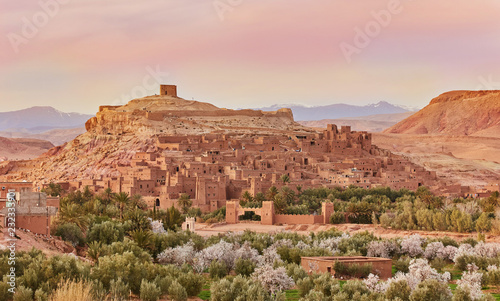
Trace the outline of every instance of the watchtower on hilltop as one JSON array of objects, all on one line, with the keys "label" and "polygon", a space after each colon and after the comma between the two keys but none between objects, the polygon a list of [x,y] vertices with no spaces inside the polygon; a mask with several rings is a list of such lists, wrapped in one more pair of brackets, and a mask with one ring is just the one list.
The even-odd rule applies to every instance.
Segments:
[{"label": "watchtower on hilltop", "polygon": [[160,85],[160,95],[166,95],[170,96],[177,97],[177,89],[176,85]]}]

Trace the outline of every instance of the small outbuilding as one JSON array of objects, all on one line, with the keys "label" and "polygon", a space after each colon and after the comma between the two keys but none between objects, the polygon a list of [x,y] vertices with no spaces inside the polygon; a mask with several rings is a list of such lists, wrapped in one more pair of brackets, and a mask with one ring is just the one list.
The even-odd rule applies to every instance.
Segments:
[{"label": "small outbuilding", "polygon": [[325,273],[327,272],[335,276],[334,266],[336,262],[341,262],[345,265],[348,266],[356,264],[361,266],[364,265],[371,264],[372,268],[371,273],[378,275],[381,279],[385,280],[392,277],[392,259],[374,257],[354,256],[344,256],[336,257],[327,256],[323,257],[301,257],[301,265],[309,274],[314,273]]}]

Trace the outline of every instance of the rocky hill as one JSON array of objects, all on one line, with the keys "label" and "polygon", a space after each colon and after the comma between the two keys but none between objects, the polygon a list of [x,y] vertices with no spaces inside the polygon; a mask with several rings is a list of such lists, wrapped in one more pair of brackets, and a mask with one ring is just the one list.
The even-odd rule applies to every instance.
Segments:
[{"label": "rocky hill", "polygon": [[10,160],[32,159],[41,155],[41,154],[54,147],[54,145],[48,141],[37,139],[14,138],[10,138],[0,137],[0,161]]},{"label": "rocky hill", "polygon": [[493,90],[491,91],[453,91],[442,94],[431,101],[429,105],[413,115],[384,131],[386,133],[411,134],[436,134],[459,135],[490,137],[495,137],[500,138],[500,90]]},{"label": "rocky hill", "polygon": [[405,112],[407,113],[380,114],[367,116],[336,119],[328,119],[305,121],[297,121],[302,125],[315,128],[325,128],[329,124],[344,125],[351,126],[352,130],[357,131],[381,132],[390,127],[394,125],[398,122],[412,115],[415,112]]},{"label": "rocky hill", "polygon": [[196,101],[190,101],[171,96],[157,95],[133,100],[122,106],[101,106],[96,116],[88,120],[85,125],[87,131],[69,142],[51,149],[37,159],[21,165],[14,162],[0,164],[0,178],[11,180],[26,179],[36,182],[40,180],[52,181],[91,178],[96,175],[116,176],[120,174],[110,166],[127,166],[136,152],[157,151],[157,136],[168,135],[189,135],[213,133],[234,133],[238,135],[269,134],[297,132],[312,132],[310,128],[304,127],[294,121],[291,109],[282,109],[272,112],[268,112],[252,110],[232,110],[219,108],[210,104]]}]

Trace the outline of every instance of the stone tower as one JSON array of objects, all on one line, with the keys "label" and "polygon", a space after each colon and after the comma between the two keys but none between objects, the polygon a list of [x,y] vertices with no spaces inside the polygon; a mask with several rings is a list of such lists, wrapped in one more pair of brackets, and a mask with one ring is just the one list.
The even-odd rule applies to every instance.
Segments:
[{"label": "stone tower", "polygon": [[177,97],[177,89],[176,85],[160,85],[160,95],[166,95],[170,96]]}]

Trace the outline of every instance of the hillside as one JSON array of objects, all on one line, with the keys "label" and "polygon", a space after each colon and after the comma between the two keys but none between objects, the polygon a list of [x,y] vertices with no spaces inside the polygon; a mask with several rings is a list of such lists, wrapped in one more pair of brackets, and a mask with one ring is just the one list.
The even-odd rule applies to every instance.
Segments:
[{"label": "hillside", "polygon": [[368,116],[346,118],[336,119],[328,119],[305,121],[297,121],[302,125],[315,128],[325,128],[327,124],[331,124],[344,125],[351,126],[352,130],[357,131],[380,132],[394,125],[398,122],[414,114],[414,112],[407,112],[405,113],[383,114],[372,115]]},{"label": "hillside", "polygon": [[[309,121],[327,119],[344,119],[354,117],[368,116],[382,114],[392,114],[409,112],[409,110],[405,108],[391,104],[384,101],[382,101],[375,104],[360,106],[345,104],[335,104],[323,106],[317,106],[309,107],[298,105],[287,105],[292,111],[296,120]],[[275,105],[270,107],[260,108],[260,110],[276,110],[280,106]]]},{"label": "hillside", "polygon": [[0,131],[21,132],[28,132],[33,134],[42,132],[57,128],[71,128],[82,127],[86,120],[92,117],[92,115],[81,114],[77,113],[65,113],[48,106],[37,106],[21,110],[6,112],[0,112]]},{"label": "hillside", "polygon": [[34,133],[30,131],[17,132],[5,131],[0,131],[0,136],[8,138],[25,138],[40,139],[48,141],[55,145],[61,145],[66,142],[70,141],[79,135],[85,132],[85,127],[80,128],[58,129],[53,129],[39,133]]},{"label": "hillside", "polygon": [[210,104],[196,101],[190,101],[175,97],[162,95],[164,96],[151,96],[133,100],[122,106],[101,106],[97,114],[86,122],[86,132],[67,143],[51,149],[38,159],[32,161],[29,166],[16,166],[11,164],[7,167],[0,165],[0,173],[3,167],[9,172],[9,176],[27,178],[35,182],[41,179],[58,181],[63,179],[90,178],[96,175],[116,176],[121,174],[110,166],[129,166],[133,155],[137,152],[153,152],[157,151],[158,136],[171,135],[196,135],[212,133],[232,133],[243,136],[257,134],[269,134],[297,132],[311,132],[312,130],[302,126],[294,121],[292,112],[288,109],[282,109],[272,112],[267,112],[251,110],[230,110],[216,107]]},{"label": "hillside", "polygon": [[495,137],[500,138],[500,90],[493,90],[491,91],[453,91],[442,94],[431,101],[429,105],[413,115],[384,131],[386,133],[409,134],[436,134],[459,135],[489,137]]},{"label": "hillside", "polygon": [[7,160],[7,159],[12,160],[31,159],[35,158],[39,156],[54,146],[53,144],[48,141],[37,139],[14,138],[10,138],[0,137],[0,161]]}]

